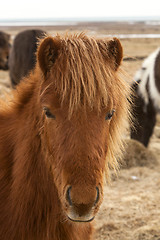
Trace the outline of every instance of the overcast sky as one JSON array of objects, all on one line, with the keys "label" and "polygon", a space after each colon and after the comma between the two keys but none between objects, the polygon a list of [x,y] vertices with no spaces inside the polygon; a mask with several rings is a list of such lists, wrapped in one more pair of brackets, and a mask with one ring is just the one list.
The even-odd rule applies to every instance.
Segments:
[{"label": "overcast sky", "polygon": [[160,16],[160,0],[126,0],[77,0],[79,1],[73,0],[1,0],[0,7],[0,19],[15,19],[13,18],[19,19],[30,18],[34,19],[39,18],[88,18],[117,17],[133,17],[156,16]]}]

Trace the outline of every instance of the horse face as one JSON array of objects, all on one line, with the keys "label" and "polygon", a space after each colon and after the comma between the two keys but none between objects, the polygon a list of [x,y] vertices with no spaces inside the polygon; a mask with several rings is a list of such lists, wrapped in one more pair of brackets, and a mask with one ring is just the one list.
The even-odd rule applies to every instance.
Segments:
[{"label": "horse face", "polygon": [[100,113],[93,109],[86,109],[80,108],[68,119],[67,103],[60,107],[59,102],[55,99],[51,99],[47,102],[43,102],[42,107],[45,117],[44,131],[45,135],[45,142],[44,144],[48,146],[49,159],[46,161],[49,161],[51,165],[54,181],[56,185],[61,203],[66,215],[73,221],[84,222],[91,221],[97,212],[102,201],[103,195],[103,180],[106,162],[107,144],[109,133],[109,127],[112,120],[112,116],[114,112],[111,106],[107,109],[103,109]]},{"label": "horse face", "polygon": [[[113,90],[108,94],[111,89],[111,84],[107,84],[106,81],[109,77],[110,83],[114,80],[114,74],[117,70],[122,58],[122,48],[118,40],[114,39],[108,42],[89,40],[83,37],[81,39],[77,38],[75,43],[67,39],[51,38],[50,37],[43,40],[38,50],[38,66],[40,67],[43,81],[42,82],[40,98],[45,117],[44,128],[44,146],[46,146],[48,154],[47,160],[51,168],[55,185],[56,185],[63,210],[70,220],[81,222],[87,222],[92,220],[97,212],[102,201],[103,195],[103,180],[107,163],[106,155],[109,148],[108,146],[110,137],[110,127],[114,110],[115,101],[113,95],[120,95]],[[110,70],[106,70],[106,64]],[[95,64],[95,56],[97,58]]]}]

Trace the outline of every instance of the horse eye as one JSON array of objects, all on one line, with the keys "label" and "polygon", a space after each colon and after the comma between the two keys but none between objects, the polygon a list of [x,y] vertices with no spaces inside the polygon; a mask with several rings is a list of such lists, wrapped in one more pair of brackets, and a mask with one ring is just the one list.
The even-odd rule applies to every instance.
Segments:
[{"label": "horse eye", "polygon": [[110,120],[112,117],[115,111],[114,108],[111,112],[107,113],[106,118],[105,116],[105,120]]},{"label": "horse eye", "polygon": [[48,119],[49,118],[55,119],[55,115],[53,115],[47,107],[43,107],[44,112]]}]

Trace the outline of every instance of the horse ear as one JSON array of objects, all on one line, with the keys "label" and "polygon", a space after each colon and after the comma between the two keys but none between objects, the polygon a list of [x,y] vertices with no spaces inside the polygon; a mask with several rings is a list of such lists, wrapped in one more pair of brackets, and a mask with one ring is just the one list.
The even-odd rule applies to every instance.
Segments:
[{"label": "horse ear", "polygon": [[[117,70],[121,63],[123,56],[123,49],[121,44],[119,40],[120,39],[114,38],[110,40],[108,42],[108,40],[106,41],[105,39],[105,43],[99,43],[100,50],[103,56],[108,60],[112,59],[112,60],[114,64],[114,69]],[[107,53],[106,55],[106,51],[107,49]]]},{"label": "horse ear", "polygon": [[45,75],[49,72],[55,61],[58,56],[58,52],[60,48],[60,42],[58,38],[46,37],[41,43],[38,49],[37,55],[37,59],[40,67],[44,75]]},{"label": "horse ear", "polygon": [[115,38],[114,37],[112,41],[111,39],[108,43],[109,56],[113,57],[115,61],[115,70],[117,70],[121,63],[123,56],[123,49],[121,44],[119,40],[120,39]]}]

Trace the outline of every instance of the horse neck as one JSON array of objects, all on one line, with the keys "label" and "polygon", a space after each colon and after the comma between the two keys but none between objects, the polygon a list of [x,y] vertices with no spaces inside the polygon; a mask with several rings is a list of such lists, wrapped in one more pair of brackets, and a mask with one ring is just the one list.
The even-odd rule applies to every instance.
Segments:
[{"label": "horse neck", "polygon": [[[59,202],[57,192],[53,181],[51,172],[45,163],[46,154],[42,148],[40,129],[43,123],[43,118],[41,115],[41,111],[38,98],[39,89],[37,79],[31,79],[25,86],[21,83],[17,90],[17,95],[15,96],[14,103],[5,116],[3,122],[0,119],[0,128],[3,132],[0,138],[0,143],[3,143],[0,147],[1,152],[0,156],[0,160],[2,159],[3,165],[0,161],[0,173],[4,174],[4,183],[0,180],[0,185],[6,185],[7,180],[7,185],[5,194],[0,192],[0,209],[3,201],[4,211],[9,213],[10,217],[6,218],[5,222],[7,227],[7,221],[9,221],[8,225],[10,225],[17,229],[17,232],[21,232],[21,235],[16,236],[22,236],[24,230],[26,233],[26,222],[28,229],[28,233],[35,231],[35,223],[37,226],[37,232],[42,230],[46,235],[47,224],[50,225],[47,221],[42,221],[44,217],[49,221],[54,222],[59,210]],[[1,199],[2,194],[3,195],[10,200],[7,202]],[[12,202],[12,206],[10,206],[10,202]],[[15,221],[16,225],[12,225]],[[33,214],[33,217],[28,216]]]},{"label": "horse neck", "polygon": [[[13,107],[5,117],[3,121],[0,120],[0,128],[1,132],[0,141],[0,176],[4,175],[4,183],[0,178],[0,220],[3,215],[3,221],[0,221],[0,235],[3,235],[3,240],[14,239],[27,239],[25,240],[37,239],[42,240],[47,239],[51,239],[60,240],[58,239],[72,240],[89,239],[88,236],[92,232],[90,224],[80,230],[78,235],[75,226],[67,222],[62,213],[57,191],[56,187],[55,187],[51,170],[47,167],[46,160],[47,154],[42,147],[43,144],[41,138],[40,131],[39,131],[43,124],[43,119],[41,116],[41,111],[38,98],[39,88],[37,83],[26,86],[29,87],[23,91],[23,83],[18,89],[20,95],[16,97],[15,105]],[[2,191],[1,184],[4,185],[6,189]],[[8,150],[7,152],[5,146],[8,141]]]}]

